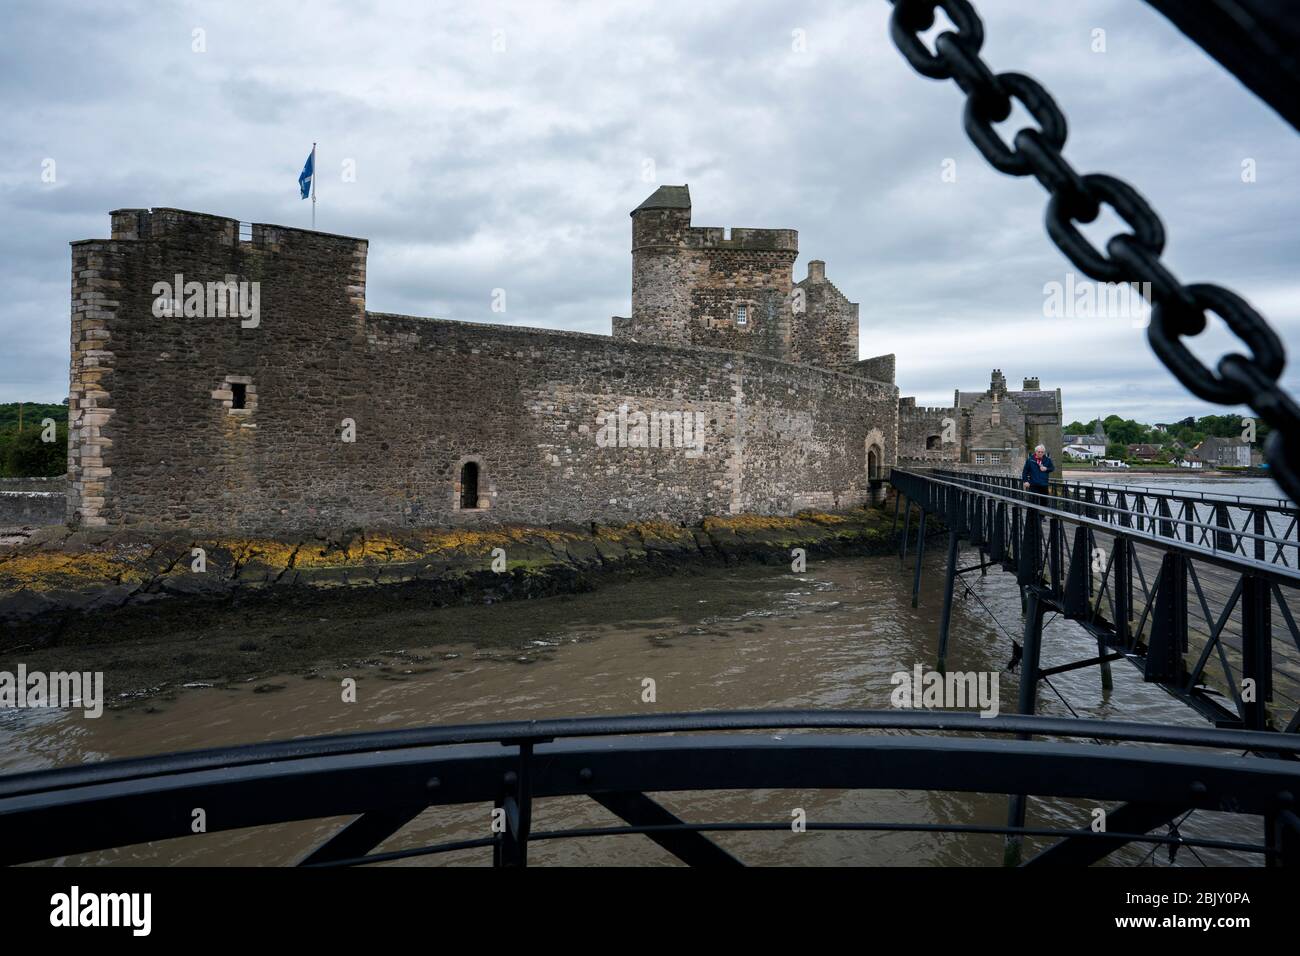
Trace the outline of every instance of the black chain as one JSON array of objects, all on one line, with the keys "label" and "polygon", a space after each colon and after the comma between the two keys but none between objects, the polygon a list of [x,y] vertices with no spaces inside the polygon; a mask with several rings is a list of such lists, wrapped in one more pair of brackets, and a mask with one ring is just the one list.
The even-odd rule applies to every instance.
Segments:
[{"label": "black chain", "polygon": [[[1222,405],[1248,405],[1274,429],[1264,448],[1274,478],[1294,502],[1300,502],[1300,408],[1278,383],[1285,364],[1285,348],[1265,319],[1241,297],[1221,286],[1206,284],[1183,285],[1160,261],[1166,238],[1161,220],[1141,194],[1123,180],[1104,174],[1079,174],[1061,154],[1067,137],[1066,119],[1050,94],[1035,80],[1021,73],[994,73],[979,55],[983,40],[983,23],[968,0],[893,0],[890,36],[912,67],[927,78],[952,79],[967,94],[963,123],[968,136],[990,165],[1011,176],[1034,176],[1051,195],[1045,217],[1048,236],[1080,271],[1098,281],[1149,284],[1152,313],[1146,336],[1154,352],[1178,380],[1197,397]],[[1217,374],[1198,360],[1180,339],[1201,333],[1206,327],[1206,309],[1218,315],[1252,354],[1228,353],[1219,360]],[[1095,221],[1103,204],[1111,207],[1133,230],[1112,236],[1102,253],[1081,234],[1076,224]],[[1009,148],[992,126],[1010,116],[1012,98],[1022,103],[1040,127],[1020,129]],[[919,37],[933,26],[940,7],[958,30],[940,33],[931,54]]]}]

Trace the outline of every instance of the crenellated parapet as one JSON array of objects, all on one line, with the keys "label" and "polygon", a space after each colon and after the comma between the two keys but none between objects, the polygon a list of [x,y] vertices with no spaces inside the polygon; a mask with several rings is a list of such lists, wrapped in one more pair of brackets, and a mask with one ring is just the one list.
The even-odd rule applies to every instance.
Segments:
[{"label": "crenellated parapet", "polygon": [[692,226],[689,188],[684,186],[661,186],[631,213],[633,269],[632,317],[613,323],[614,336],[642,342],[703,346],[765,355],[802,364],[857,373],[859,308],[826,278],[825,262],[811,260],[806,278],[796,283],[792,275],[799,248],[797,230]]}]

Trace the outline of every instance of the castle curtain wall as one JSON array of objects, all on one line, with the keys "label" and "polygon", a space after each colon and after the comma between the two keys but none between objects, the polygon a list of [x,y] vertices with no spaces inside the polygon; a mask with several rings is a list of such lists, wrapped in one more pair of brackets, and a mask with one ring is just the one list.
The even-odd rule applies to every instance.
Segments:
[{"label": "castle curtain wall", "polygon": [[[549,522],[661,518],[680,522],[740,512],[787,514],[805,507],[851,506],[869,500],[865,440],[873,428],[885,434],[883,461],[894,461],[898,389],[833,371],[709,348],[643,344],[590,335],[384,315],[365,312],[365,241],[255,225],[243,239],[236,221],[171,210],[131,211],[114,215],[114,239],[74,244],[69,519],[83,526],[198,529],[260,533],[298,532],[339,526],[412,527],[488,521]],[[235,279],[260,282],[260,314],[256,327],[244,328],[239,317],[155,317],[153,286],[178,274],[198,283]],[[631,413],[703,414],[704,448],[599,446],[599,414],[618,414],[621,404]],[[481,508],[462,508],[459,483],[469,462],[476,464]]]}]

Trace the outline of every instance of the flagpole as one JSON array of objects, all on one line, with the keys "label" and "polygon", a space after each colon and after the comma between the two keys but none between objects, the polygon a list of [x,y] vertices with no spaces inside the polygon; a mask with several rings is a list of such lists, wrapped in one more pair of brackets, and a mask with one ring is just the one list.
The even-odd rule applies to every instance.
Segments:
[{"label": "flagpole", "polygon": [[317,174],[316,151],[316,143],[313,141],[312,160],[312,228],[315,231],[316,225],[316,188]]}]

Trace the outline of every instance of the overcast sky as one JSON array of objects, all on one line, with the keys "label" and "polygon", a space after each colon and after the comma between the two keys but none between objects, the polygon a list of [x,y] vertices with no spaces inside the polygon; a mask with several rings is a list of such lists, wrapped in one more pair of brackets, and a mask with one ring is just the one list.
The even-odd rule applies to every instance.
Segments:
[{"label": "overcast sky", "polygon": [[[297,177],[313,140],[319,141],[318,229],[370,239],[367,307],[380,311],[608,333],[610,316],[630,313],[630,211],[659,184],[690,183],[696,225],[797,228],[800,278],[810,258],[826,259],[828,277],[861,308],[861,355],[897,353],[899,386],[924,404],[950,403],[953,388],[984,388],[994,365],[1017,387],[1025,375],[1064,390],[1066,421],[1112,412],[1153,422],[1218,410],[1191,397],[1156,361],[1132,317],[1056,318],[1044,316],[1044,285],[1065,282],[1068,264],[1043,233],[1044,192],[1030,179],[1010,179],[990,170],[961,131],[961,92],[913,73],[889,41],[885,0],[599,0],[595,2],[128,2],[9,2],[0,39],[0,284],[0,400],[60,401],[67,394],[70,240],[108,236],[111,208],[168,206],[306,228],[311,204],[298,199]],[[978,0],[986,28],[985,56],[997,70],[1029,72],[1053,91],[1071,123],[1067,155],[1081,171],[1106,171],[1133,182],[1156,206],[1169,232],[1166,261],[1184,281],[1214,281],[1240,292],[1268,316],[1291,348],[1300,347],[1299,141],[1294,131],[1167,22],[1139,0]],[[1232,340],[1219,331],[1198,352],[1215,359]],[[491,311],[494,288],[507,290],[507,313]],[[1242,182],[1242,161],[1254,160],[1255,182]],[[944,182],[945,160],[955,160],[956,182]],[[1105,30],[1105,52],[1093,52],[1097,30]],[[1103,239],[1113,216],[1087,232]]]}]

